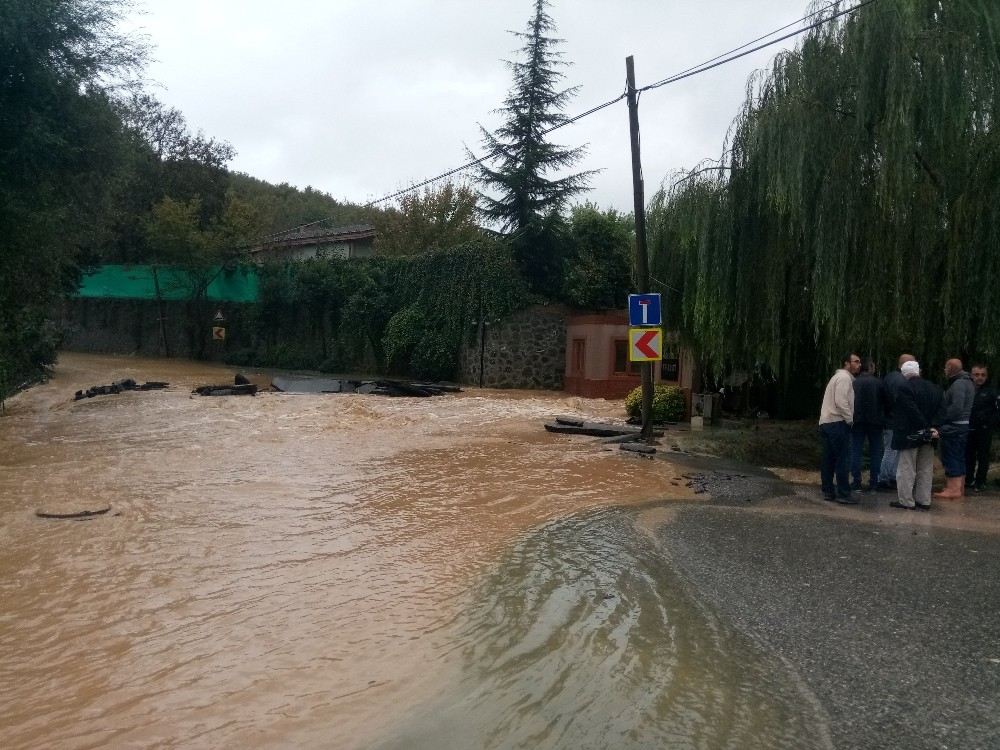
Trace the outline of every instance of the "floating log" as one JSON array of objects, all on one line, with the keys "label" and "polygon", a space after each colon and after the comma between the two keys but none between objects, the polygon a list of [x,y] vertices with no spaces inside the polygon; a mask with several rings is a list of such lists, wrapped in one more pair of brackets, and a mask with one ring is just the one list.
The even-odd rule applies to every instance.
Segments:
[{"label": "floating log", "polygon": [[554,423],[545,423],[544,428],[550,432],[565,434],[576,434],[600,437],[607,437],[627,435],[639,435],[641,431],[635,428],[592,422],[584,422],[580,425],[570,425]]},{"label": "floating log", "polygon": [[637,441],[642,439],[641,432],[630,433],[630,434],[614,436],[602,438],[601,443],[604,444],[618,444]]},{"label": "floating log", "polygon": [[243,385],[230,385],[226,384],[220,385],[208,385],[195,388],[192,392],[202,396],[216,396],[247,395],[254,396],[257,392],[258,386],[252,383]]},{"label": "floating log", "polygon": [[110,509],[110,505],[95,508],[74,510],[68,508],[38,509],[34,512],[37,517],[51,519],[79,519],[102,515],[108,513]]},{"label": "floating log", "polygon": [[655,447],[643,443],[631,442],[629,443],[623,443],[619,446],[620,450],[649,455],[654,454],[657,452]]}]

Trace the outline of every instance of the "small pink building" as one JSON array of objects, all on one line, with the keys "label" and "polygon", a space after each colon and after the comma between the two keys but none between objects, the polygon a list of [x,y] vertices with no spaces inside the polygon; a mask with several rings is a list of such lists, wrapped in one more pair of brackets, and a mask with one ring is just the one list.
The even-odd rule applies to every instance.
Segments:
[{"label": "small pink building", "polygon": [[[617,399],[623,398],[634,388],[640,385],[639,364],[628,362],[628,323],[627,312],[619,312],[570,315],[567,320],[567,342],[564,390],[583,397]],[[693,360],[689,351],[678,348],[676,332],[665,331],[663,361],[654,364],[654,381],[679,386],[685,389],[688,404],[695,374]]]}]

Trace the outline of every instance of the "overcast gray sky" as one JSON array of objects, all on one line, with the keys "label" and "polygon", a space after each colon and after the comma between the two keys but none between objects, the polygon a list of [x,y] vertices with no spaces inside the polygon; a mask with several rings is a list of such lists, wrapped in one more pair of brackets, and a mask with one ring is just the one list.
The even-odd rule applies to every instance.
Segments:
[{"label": "overcast gray sky", "polygon": [[[499,121],[496,111],[510,87],[510,74],[501,61],[515,56],[519,43],[507,30],[522,30],[532,12],[533,0],[284,0],[142,0],[129,23],[147,34],[155,49],[147,76],[159,86],[157,97],[182,111],[193,128],[231,143],[239,152],[231,167],[269,181],[317,188],[354,203],[372,200],[466,162],[465,144],[480,154],[478,122],[492,129]],[[550,8],[567,62],[565,85],[580,85],[579,94],[564,113],[573,116],[624,91],[625,56],[634,55],[638,86],[662,79],[801,17],[809,11],[809,0],[555,0]],[[748,75],[765,66],[793,39],[691,79],[644,94],[639,108],[647,198],[665,177],[706,157],[718,157],[728,127],[743,100]],[[632,210],[632,196],[627,112],[624,101],[552,134],[558,144],[589,146],[580,169],[600,169],[587,198],[605,207]]]}]

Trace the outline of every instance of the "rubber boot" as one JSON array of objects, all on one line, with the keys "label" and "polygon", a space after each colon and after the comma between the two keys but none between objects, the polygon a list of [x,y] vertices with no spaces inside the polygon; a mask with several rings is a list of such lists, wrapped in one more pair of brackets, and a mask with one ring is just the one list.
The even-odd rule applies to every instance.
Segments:
[{"label": "rubber boot", "polygon": [[943,490],[933,495],[934,498],[946,500],[957,500],[962,498],[961,485],[965,477],[946,477],[946,485]]}]

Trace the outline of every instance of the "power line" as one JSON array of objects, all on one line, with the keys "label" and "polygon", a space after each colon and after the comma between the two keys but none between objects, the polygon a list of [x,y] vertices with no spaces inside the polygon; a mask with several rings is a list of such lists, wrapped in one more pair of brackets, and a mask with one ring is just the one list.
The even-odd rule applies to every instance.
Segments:
[{"label": "power line", "polygon": [[[440,180],[468,169],[503,153],[504,149],[498,148],[484,156],[404,189],[364,204],[366,208],[395,198]],[[620,101],[625,97],[625,92],[614,99],[607,101],[579,114],[561,121],[549,128],[540,132],[540,135],[546,135],[560,128],[564,127]]]},{"label": "power line", "polygon": [[[857,5],[842,10],[802,28],[739,53],[721,59],[726,53],[687,70],[641,88],[637,91],[652,90],[707,71],[733,61],[830,22],[840,17],[858,10],[878,0],[865,0]],[[826,10],[832,6],[827,6],[823,10],[815,12],[794,23],[798,23]],[[750,42],[737,48],[731,52],[743,49],[754,42]],[[785,26],[771,34],[766,35],[760,39],[766,38],[789,26]]]},{"label": "power line", "polygon": [[[866,0],[850,8],[846,8],[799,29],[746,50],[746,48],[773,35],[823,13],[838,4],[839,0],[834,0],[822,8],[746,43],[664,79],[637,89],[637,95],[699,74],[736,60],[818,27],[873,3],[878,0]],[[488,154],[408,187],[367,202],[361,207],[369,208],[394,199],[446,178],[474,167],[503,153],[504,149],[498,148]],[[627,97],[627,91],[616,97],[560,122],[539,134],[546,135],[562,127],[569,125],[608,107]],[[331,219],[326,218],[267,235],[269,239],[323,223]]]}]

